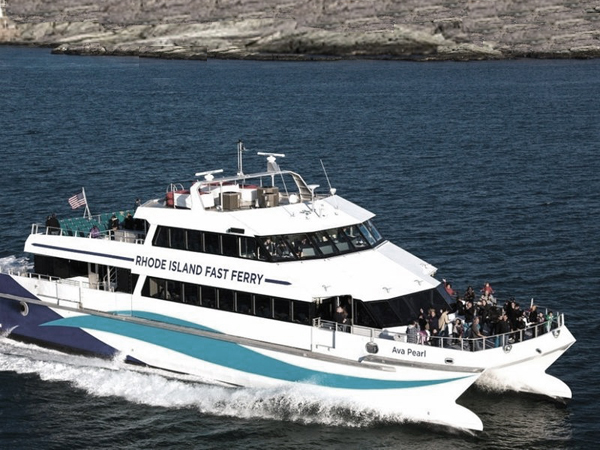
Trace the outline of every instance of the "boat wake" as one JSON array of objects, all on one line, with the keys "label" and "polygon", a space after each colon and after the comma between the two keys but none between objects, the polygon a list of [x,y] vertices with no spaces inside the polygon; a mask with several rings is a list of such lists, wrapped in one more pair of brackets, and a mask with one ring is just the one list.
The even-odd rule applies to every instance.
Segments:
[{"label": "boat wake", "polygon": [[207,384],[197,377],[175,374],[156,369],[144,368],[129,365],[118,359],[111,360],[69,355],[0,337],[0,371],[8,371],[20,374],[33,374],[47,382],[64,382],[93,396],[102,397],[114,396],[133,403],[169,408],[188,409],[211,415],[249,419],[260,419],[356,428],[385,424],[415,423],[419,420],[394,413],[385,413],[364,407],[349,400],[345,401],[322,394],[316,395],[310,387],[299,385],[288,388],[234,388]]},{"label": "boat wake", "polygon": [[0,258],[0,272],[7,272],[10,270],[17,272],[23,272],[33,269],[33,262],[25,257],[18,257],[12,254],[11,256]]}]

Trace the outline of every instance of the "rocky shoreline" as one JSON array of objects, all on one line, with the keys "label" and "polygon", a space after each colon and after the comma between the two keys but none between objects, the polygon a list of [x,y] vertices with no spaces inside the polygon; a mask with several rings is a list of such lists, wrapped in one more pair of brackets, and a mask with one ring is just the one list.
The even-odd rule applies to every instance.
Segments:
[{"label": "rocky shoreline", "polygon": [[370,10],[356,0],[303,0],[288,4],[270,1],[250,0],[208,0],[200,6],[192,0],[172,2],[157,0],[107,0],[102,8],[89,0],[55,0],[49,3],[38,0],[22,0],[4,6],[4,18],[0,18],[0,43],[51,47],[54,54],[137,56],[176,59],[201,59],[317,60],[371,58],[426,61],[435,60],[486,60],[516,58],[600,58],[600,7],[597,2],[585,1],[568,4],[552,0],[498,1],[476,0],[457,2],[438,0],[381,1]]}]

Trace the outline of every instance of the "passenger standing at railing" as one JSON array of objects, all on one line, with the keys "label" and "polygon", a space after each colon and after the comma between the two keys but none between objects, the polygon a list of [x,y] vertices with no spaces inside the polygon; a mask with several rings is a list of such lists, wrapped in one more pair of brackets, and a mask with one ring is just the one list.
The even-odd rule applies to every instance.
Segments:
[{"label": "passenger standing at railing", "polygon": [[458,339],[462,339],[464,335],[464,325],[461,320],[461,319],[457,318],[454,323],[453,328],[452,336],[456,339],[452,343],[456,343]]},{"label": "passenger standing at railing", "polygon": [[438,321],[439,336],[441,337],[445,337],[449,336],[448,327],[450,321],[448,317],[448,312],[447,308],[445,308],[441,310],[441,312]]},{"label": "passenger standing at railing", "polygon": [[472,302],[468,301],[467,302],[465,308],[464,314],[464,318],[466,325],[467,329],[468,328],[470,327],[473,320],[476,315],[475,307]]},{"label": "passenger standing at railing", "polygon": [[552,328],[554,318],[553,311],[549,311],[545,318],[546,319],[545,330],[547,332],[549,332]]},{"label": "passenger standing at railing", "polygon": [[508,317],[506,314],[502,314],[499,321],[497,323],[494,330],[496,335],[495,342],[495,347],[504,346],[506,342],[507,334],[511,331],[509,322],[508,321]]},{"label": "passenger standing at railing", "polygon": [[406,331],[407,337],[407,342],[416,344],[419,340],[419,335],[420,329],[418,324],[416,320],[413,320],[408,326]]},{"label": "passenger standing at railing", "polygon": [[428,312],[427,322],[429,326],[430,335],[430,339],[433,343],[437,345],[439,334],[439,319],[436,314],[435,308],[430,308]]},{"label": "passenger standing at railing", "polygon": [[482,350],[482,338],[485,338],[481,332],[479,321],[479,317],[475,316],[471,325],[471,331],[470,336],[473,340],[471,342],[471,347],[472,351]]},{"label": "passenger standing at railing", "polygon": [[55,213],[51,214],[53,215],[47,217],[46,223],[47,233],[49,234],[56,235],[60,234],[60,224],[57,218]]}]

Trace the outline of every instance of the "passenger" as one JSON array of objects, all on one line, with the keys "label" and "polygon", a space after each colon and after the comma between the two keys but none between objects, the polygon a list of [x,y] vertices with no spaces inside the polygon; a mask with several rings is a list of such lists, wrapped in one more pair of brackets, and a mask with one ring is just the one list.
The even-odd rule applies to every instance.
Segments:
[{"label": "passenger", "polygon": [[438,327],[439,331],[438,333],[440,337],[447,337],[449,336],[448,329],[448,325],[450,321],[448,317],[448,312],[447,308],[445,308],[440,311],[440,315],[438,321]]},{"label": "passenger", "polygon": [[407,328],[407,342],[415,344],[418,343],[419,337],[420,328],[416,320],[412,320],[409,324]]},{"label": "passenger", "polygon": [[489,304],[485,298],[478,303],[476,311],[476,315],[480,318],[480,325],[482,329],[487,329],[489,333],[490,329],[491,331],[490,324],[490,314],[491,308]]},{"label": "passenger", "polygon": [[464,319],[467,327],[469,328],[470,327],[473,320],[476,315],[476,311],[474,306],[472,302],[468,301],[466,303],[464,315]]},{"label": "passenger", "polygon": [[466,303],[464,299],[460,297],[457,297],[456,306],[453,311],[457,313],[457,315],[464,316],[465,313]]},{"label": "passenger", "polygon": [[495,347],[505,346],[507,339],[508,333],[511,331],[509,322],[508,321],[508,316],[503,313],[496,325],[494,330],[496,335],[495,342]]},{"label": "passenger", "polygon": [[135,223],[131,213],[128,213],[126,217],[123,222],[123,228],[127,230],[134,230],[135,228]]},{"label": "passenger", "polygon": [[420,312],[418,319],[418,324],[420,328],[421,332],[422,331],[424,330],[427,323],[427,318],[422,308],[421,307]]},{"label": "passenger", "polygon": [[549,311],[547,315],[545,317],[546,322],[545,325],[545,331],[548,332],[552,329],[553,321],[554,320],[553,311]]},{"label": "passenger", "polygon": [[470,336],[473,340],[471,342],[471,347],[472,351],[482,350],[482,344],[484,336],[481,332],[480,322],[479,321],[479,317],[475,316],[471,325],[471,332]]},{"label": "passenger", "polygon": [[445,287],[445,289],[449,296],[452,297],[456,296],[456,292],[453,289],[451,283],[447,282],[444,278],[443,280]]},{"label": "passenger", "polygon": [[53,215],[47,217],[46,223],[47,233],[49,234],[56,235],[60,234],[60,224],[57,218],[55,213],[51,214]]},{"label": "passenger", "polygon": [[90,238],[99,238],[100,236],[100,231],[98,227],[99,226],[93,225],[89,232]]},{"label": "passenger", "polygon": [[425,323],[424,327],[420,329],[419,336],[419,344],[429,345],[430,338],[431,334],[429,330],[429,324]]},{"label": "passenger", "polygon": [[114,231],[118,230],[120,225],[119,221],[114,213],[113,213],[109,221],[108,227],[113,231]]},{"label": "passenger", "polygon": [[472,286],[469,285],[464,295],[464,298],[465,302],[468,301],[474,303],[475,299],[475,293],[472,287]]},{"label": "passenger", "polygon": [[512,330],[517,330],[523,328],[522,324],[521,326],[522,320],[523,312],[520,308],[519,304],[515,302],[513,302],[513,307],[511,316],[509,317],[511,325]]},{"label": "passenger", "polygon": [[439,319],[436,314],[435,308],[430,308],[428,312],[427,323],[429,327],[430,336],[430,340],[436,344],[438,343],[439,331]]},{"label": "passenger", "polygon": [[338,305],[338,306],[335,313],[334,314],[334,321],[342,325],[337,327],[339,328],[337,329],[343,330],[345,325],[347,321],[347,313],[341,305]]},{"label": "passenger", "polygon": [[464,325],[460,318],[457,318],[454,323],[452,335],[454,339],[453,343],[455,343],[459,342],[458,340],[463,338],[464,334]]},{"label": "passenger", "polygon": [[532,304],[529,309],[524,312],[524,314],[526,317],[528,322],[532,324],[536,323],[537,321],[538,312],[537,309],[537,305],[533,304]]},{"label": "passenger", "polygon": [[537,315],[535,323],[536,323],[536,327],[537,335],[540,335],[545,333],[545,322],[546,320],[544,314],[540,311]]},{"label": "passenger", "polygon": [[481,290],[484,294],[490,296],[488,295],[494,294],[494,291],[489,282],[485,282],[484,286]]},{"label": "passenger", "polygon": [[265,250],[266,250],[267,254],[265,255],[262,249],[263,248],[259,249],[259,254],[260,252],[259,258],[263,260],[266,260],[271,258],[269,257],[275,256],[275,246],[270,237],[268,237],[264,239],[263,244]]}]

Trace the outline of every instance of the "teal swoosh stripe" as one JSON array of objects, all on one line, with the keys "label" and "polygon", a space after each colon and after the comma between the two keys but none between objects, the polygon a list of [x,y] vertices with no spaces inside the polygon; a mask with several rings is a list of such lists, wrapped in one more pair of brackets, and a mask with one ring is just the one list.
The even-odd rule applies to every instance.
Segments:
[{"label": "teal swoosh stripe", "polygon": [[[150,343],[211,363],[249,373],[286,381],[308,383],[326,387],[350,389],[396,389],[420,387],[450,382],[464,377],[433,380],[383,380],[349,376],[317,371],[297,366],[266,356],[237,344],[199,336],[98,316],[87,315],[61,319],[43,324],[47,326],[61,326],[92,329],[120,335]],[[179,322],[178,320],[157,315],[152,316],[171,323]],[[146,314],[134,311],[133,316],[141,316]]]}]

